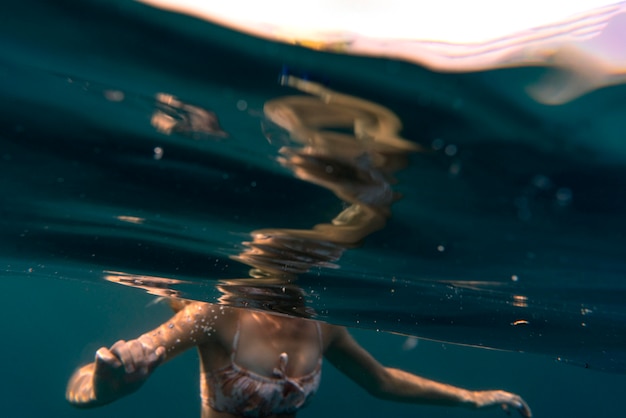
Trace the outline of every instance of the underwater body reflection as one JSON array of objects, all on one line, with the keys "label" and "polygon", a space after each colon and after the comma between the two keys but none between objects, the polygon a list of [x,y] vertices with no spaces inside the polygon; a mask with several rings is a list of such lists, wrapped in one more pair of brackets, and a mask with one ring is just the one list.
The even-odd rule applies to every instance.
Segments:
[{"label": "underwater body reflection", "polygon": [[[307,305],[306,294],[296,284],[297,276],[315,267],[333,267],[345,249],[357,246],[365,237],[384,226],[396,196],[391,189],[392,173],[404,165],[405,153],[418,150],[415,145],[397,136],[401,124],[395,115],[383,107],[355,97],[340,94],[314,83],[287,76],[284,83],[314,95],[283,98],[267,103],[265,109],[268,119],[286,130],[302,147],[282,147],[280,161],[302,179],[330,188],[348,206],[329,223],[319,224],[309,230],[287,229],[268,229],[253,231],[252,241],[244,243],[246,250],[233,258],[251,267],[249,279],[223,280],[217,287],[222,294],[218,304],[171,299],[171,306],[177,313],[169,321],[133,340],[123,341],[98,349],[94,362],[77,370],[68,383],[66,398],[77,407],[91,407],[104,405],[136,391],[160,364],[193,347],[198,347],[201,364],[202,417],[292,417],[311,400],[319,386],[323,355],[339,370],[376,397],[402,402],[481,408],[495,406],[518,410],[522,416],[531,417],[530,409],[518,395],[500,390],[472,391],[434,381],[397,369],[382,366],[353,339],[345,328],[309,319],[315,316],[315,311]],[[167,287],[176,281],[152,280],[160,285],[153,290],[149,279],[110,273],[106,278],[169,297],[177,295]],[[351,129],[351,133],[333,131],[328,128]]]},{"label": "underwater body reflection", "polygon": [[[592,206],[590,215],[577,213],[573,206],[601,205],[609,190],[616,187],[611,167],[600,170],[573,192],[563,177],[589,175],[588,169],[579,174],[557,157],[542,161],[534,155],[490,161],[487,145],[481,144],[460,155],[455,145],[436,140],[423,153],[415,143],[400,140],[394,133],[400,131],[399,117],[373,102],[349,103],[350,109],[341,106],[352,97],[333,92],[332,101],[322,86],[285,76],[284,83],[318,95],[283,97],[265,102],[266,125],[264,129],[271,144],[283,144],[276,160],[299,178],[333,192],[346,207],[332,220],[309,229],[266,228],[253,231],[240,252],[230,258],[256,268],[256,275],[268,270],[280,278],[301,274],[299,283],[310,290],[309,301],[317,319],[348,325],[398,332],[435,340],[509,350],[545,353],[565,362],[588,368],[624,372],[625,339],[621,281],[623,267],[618,263],[624,248],[603,237],[619,237],[622,221],[611,212],[619,213],[620,202],[598,223]],[[362,250],[351,252],[342,260],[340,274],[332,274],[339,256],[385,224],[393,198],[393,173],[405,164],[411,152],[424,178],[411,179],[420,189],[405,197],[414,201],[413,212],[395,218],[396,230],[410,214],[421,234],[416,235],[412,227],[386,238],[400,257],[385,255],[386,243],[364,257]],[[226,137],[214,113],[187,104],[166,94],[159,94],[151,121],[157,131],[190,138],[213,136]],[[156,295],[185,297],[214,302],[219,296],[213,285],[205,286],[201,280],[184,280],[110,271],[105,275],[109,280],[145,288]],[[475,197],[457,185],[464,180],[478,192],[477,181],[491,186]],[[442,216],[434,218],[419,207],[437,203]],[[373,312],[360,312],[364,303],[369,307],[372,292],[378,296]],[[512,223],[508,218],[507,198],[513,201],[517,215]],[[597,224],[599,234],[587,237],[588,223]],[[240,303],[231,297],[227,302],[234,307],[252,303],[244,297]],[[459,210],[452,206],[468,196],[470,200]],[[594,182],[606,182],[606,190],[595,191]],[[154,160],[160,160],[163,150],[155,147]],[[501,179],[489,174],[489,169],[503,174]],[[308,253],[298,253],[298,248],[308,246]],[[526,167],[528,159],[539,166]],[[125,223],[139,222],[125,216]],[[381,273],[380,262],[389,264]],[[583,231],[585,243],[577,243]],[[145,227],[157,224],[151,218]],[[571,257],[584,251],[585,257]]]},{"label": "underwater body reflection", "polygon": [[[626,372],[625,248],[624,193],[624,86],[610,87],[563,106],[540,106],[519,91],[545,69],[511,69],[473,74],[440,74],[400,62],[325,54],[250,38],[182,16],[155,12],[138,5],[127,15],[109,6],[115,2],[49,4],[45,13],[32,15],[42,2],[13,2],[1,31],[8,46],[2,89],[7,98],[3,119],[3,209],[1,236],[9,274],[99,281],[103,270],[116,271],[123,282],[138,273],[137,283],[160,279],[187,298],[216,301],[215,278],[246,276],[246,269],[228,259],[252,230],[279,225],[275,217],[289,215],[289,226],[307,227],[338,212],[333,198],[277,168],[274,148],[258,138],[258,117],[264,101],[282,94],[271,81],[282,64],[330,78],[336,89],[375,99],[402,117],[406,135],[430,151],[410,155],[411,165],[398,174],[405,197],[394,209],[394,218],[388,227],[367,239],[362,249],[344,252],[339,270],[315,268],[298,278],[319,318],[336,324],[403,333],[445,342],[547,354],[594,369]],[[228,137],[190,130],[212,128],[216,114]],[[149,125],[155,106],[165,117],[157,132]],[[182,102],[207,109],[205,124],[193,122],[200,115]],[[155,105],[155,91],[169,92],[184,100],[159,96]],[[48,41],[43,55],[40,39]]]}]

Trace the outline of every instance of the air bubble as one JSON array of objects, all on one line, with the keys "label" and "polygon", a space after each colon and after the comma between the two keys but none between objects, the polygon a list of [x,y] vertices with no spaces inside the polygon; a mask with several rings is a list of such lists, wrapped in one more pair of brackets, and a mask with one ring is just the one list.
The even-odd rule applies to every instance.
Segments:
[{"label": "air bubble", "polygon": [[566,187],[562,187],[557,190],[555,195],[557,200],[557,203],[561,206],[566,206],[570,204],[572,200],[573,194],[572,190]]},{"label": "air bubble", "polygon": [[444,152],[447,156],[452,156],[456,155],[457,151],[458,151],[457,146],[453,144],[450,144],[445,147]]},{"label": "air bubble", "polygon": [[236,106],[239,111],[245,111],[248,107],[248,105],[246,101],[242,99],[241,99],[237,101]]},{"label": "air bubble", "polygon": [[415,337],[407,337],[402,346],[402,349],[406,351],[412,350],[417,347],[418,343],[418,339]]},{"label": "air bubble", "polygon": [[534,187],[544,190],[551,188],[553,186],[552,182],[549,177],[539,174],[535,176],[534,176],[532,180],[531,181]]},{"label": "air bubble", "polygon": [[443,148],[445,144],[442,138],[437,138],[432,141],[431,145],[432,149],[437,151],[442,149]]},{"label": "air bubble", "polygon": [[120,102],[124,100],[125,96],[124,92],[117,90],[104,90],[103,94],[106,99],[113,102]]},{"label": "air bubble", "polygon": [[449,174],[453,176],[458,176],[461,171],[461,165],[459,162],[455,162],[451,164],[449,168]]}]

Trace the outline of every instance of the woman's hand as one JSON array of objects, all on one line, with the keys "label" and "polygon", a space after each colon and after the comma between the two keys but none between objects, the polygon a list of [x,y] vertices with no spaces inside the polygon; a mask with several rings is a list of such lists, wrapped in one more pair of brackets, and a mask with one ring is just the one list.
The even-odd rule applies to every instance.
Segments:
[{"label": "woman's hand", "polygon": [[505,411],[509,411],[511,409],[517,410],[523,417],[528,418],[532,417],[531,410],[524,400],[518,395],[500,390],[492,390],[488,391],[481,391],[473,392],[473,397],[474,405],[478,408],[500,405]]},{"label": "woman's hand", "polygon": [[98,403],[107,403],[136,391],[147,379],[156,367],[162,363],[165,358],[165,347],[159,347],[155,349],[149,349],[138,340],[125,341],[120,340],[110,348],[100,348],[96,353],[93,374],[93,392]]}]

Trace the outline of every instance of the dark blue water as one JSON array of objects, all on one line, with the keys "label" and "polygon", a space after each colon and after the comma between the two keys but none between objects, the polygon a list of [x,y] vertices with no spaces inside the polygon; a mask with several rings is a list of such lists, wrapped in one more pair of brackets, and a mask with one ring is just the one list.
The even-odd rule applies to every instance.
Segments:
[{"label": "dark blue water", "polygon": [[[123,7],[71,1],[45,2],[26,1],[0,7],[0,89],[3,98],[0,119],[0,260],[6,325],[2,347],[4,385],[0,394],[5,416],[199,416],[196,353],[191,353],[163,367],[138,394],[105,408],[89,412],[73,410],[63,399],[66,380],[77,365],[90,360],[96,348],[138,334],[168,318],[168,307],[150,303],[157,297],[119,283],[143,287],[158,295],[169,294],[216,303],[225,280],[247,278],[250,266],[232,259],[249,250],[250,232],[261,229],[308,229],[331,220],[348,205],[326,187],[301,179],[279,160],[283,147],[296,147],[292,137],[265,117],[263,104],[301,93],[276,81],[286,73],[320,82],[333,90],[387,107],[402,119],[402,137],[423,149],[407,155],[407,165],[394,171],[393,190],[403,195],[392,206],[385,227],[346,247],[331,269],[317,265],[297,278],[317,319],[354,327],[356,337],[384,363],[472,389],[500,387],[523,394],[537,415],[608,416],[621,414],[620,399],[626,386],[626,224],[626,149],[621,134],[625,126],[624,85],[604,89],[562,106],[543,106],[524,95],[524,87],[547,70],[538,67],[467,74],[438,74],[401,62],[326,54],[254,39],[199,21],[128,4]],[[371,399],[328,366],[318,400],[300,415],[367,416],[461,416],[476,412],[396,405]],[[421,337],[415,349],[403,349],[407,336]],[[481,416],[498,416],[501,411],[486,411]]]}]

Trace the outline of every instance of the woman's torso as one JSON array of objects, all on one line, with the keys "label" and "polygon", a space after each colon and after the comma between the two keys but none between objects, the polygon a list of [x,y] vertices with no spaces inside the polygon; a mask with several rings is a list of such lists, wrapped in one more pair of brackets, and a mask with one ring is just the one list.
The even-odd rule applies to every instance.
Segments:
[{"label": "woman's torso", "polygon": [[215,324],[213,338],[199,347],[201,362],[201,387],[203,418],[250,417],[291,417],[313,397],[319,385],[324,347],[322,326],[317,322],[309,320],[236,309],[229,309]]}]

